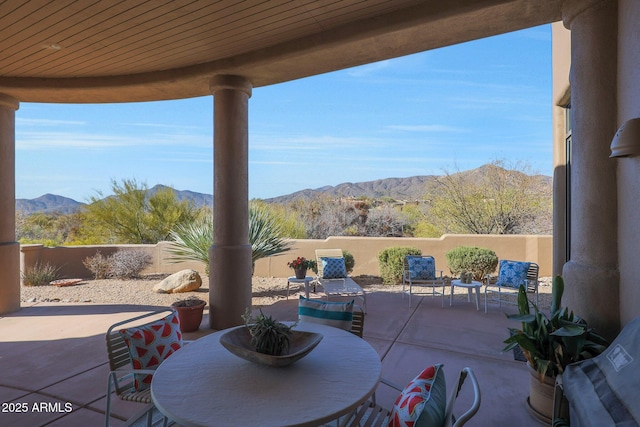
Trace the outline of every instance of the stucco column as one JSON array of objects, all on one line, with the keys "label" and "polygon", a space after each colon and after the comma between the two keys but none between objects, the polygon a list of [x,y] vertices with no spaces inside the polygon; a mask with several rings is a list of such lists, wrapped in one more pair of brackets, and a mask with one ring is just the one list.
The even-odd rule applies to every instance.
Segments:
[{"label": "stucco column", "polygon": [[247,308],[251,308],[252,298],[252,253],[248,235],[248,100],[251,95],[251,83],[241,76],[219,75],[211,79],[210,88],[214,98],[214,232],[213,245],[210,250],[210,328],[221,329],[242,324],[241,316]]},{"label": "stucco column", "polygon": [[566,284],[564,304],[585,319],[602,334],[611,338],[619,331],[619,283],[617,237],[617,195],[615,162],[609,160],[611,140],[616,131],[617,2],[613,0],[567,0],[563,7],[563,19],[565,26],[571,30],[571,70],[570,74],[572,118],[571,225],[571,260],[564,265],[563,274]]},{"label": "stucco column", "polygon": [[20,310],[20,244],[16,242],[15,229],[15,112],[19,107],[19,101],[9,96],[0,93],[0,315]]}]

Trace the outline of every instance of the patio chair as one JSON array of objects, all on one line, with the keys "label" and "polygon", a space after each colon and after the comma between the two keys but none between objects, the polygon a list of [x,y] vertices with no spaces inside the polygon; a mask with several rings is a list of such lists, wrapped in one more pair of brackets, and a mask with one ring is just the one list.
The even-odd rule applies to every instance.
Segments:
[{"label": "patio chair", "polygon": [[[403,389],[397,385],[385,379],[381,379],[381,383],[402,392],[391,409],[384,408],[371,399],[358,407],[354,413],[341,421],[340,425],[344,427],[349,426],[370,427],[374,426],[399,425],[404,421],[408,425],[423,425],[449,427],[461,427],[478,412],[481,401],[481,392],[476,378],[471,368],[465,367],[459,374],[454,388],[447,399],[446,394],[446,387],[442,365],[435,365],[425,369]],[[470,382],[473,390],[474,398],[472,405],[457,418],[453,413],[456,400],[467,378]],[[392,418],[396,423],[391,423]]]},{"label": "patio chair", "polygon": [[[402,287],[403,296],[408,293],[409,297],[409,307],[411,307],[411,298],[414,293],[413,286],[427,287],[431,287],[431,295],[435,297],[437,295],[441,295],[441,306],[444,307],[445,281],[443,277],[443,270],[438,270],[440,274],[436,274],[435,259],[431,256],[424,256],[406,255],[403,261],[403,289]],[[435,290],[441,287],[441,291]]]},{"label": "patio chair", "polygon": [[315,282],[321,285],[328,301],[330,300],[330,296],[348,296],[355,297],[361,300],[364,312],[366,315],[366,293],[356,282],[347,275],[343,254],[341,249],[318,249],[315,251],[317,264],[318,274]]},{"label": "patio chair", "polygon": [[488,301],[498,302],[499,308],[502,303],[508,304],[517,305],[517,297],[519,286],[524,285],[527,292],[534,293],[535,297],[535,303],[537,306],[539,301],[538,290],[538,279],[539,267],[537,263],[505,260],[500,260],[498,277],[494,280],[495,276],[489,275],[485,276],[485,314],[488,310]]},{"label": "patio chair", "polygon": [[[147,405],[152,404],[150,383],[153,373],[163,360],[182,347],[183,343],[176,312],[171,309],[167,308],[142,315],[116,323],[107,330],[106,337],[106,342],[110,371],[108,377],[106,412],[106,427],[109,427],[112,392],[115,391],[116,396],[123,401],[143,403]],[[147,420],[147,426],[157,425],[154,419],[152,410],[145,408],[145,413]],[[148,323],[140,324],[140,320],[156,318]],[[162,424],[166,427],[170,421],[165,417]],[[165,313],[165,317],[157,317]]]},{"label": "patio chair", "polygon": [[313,300],[300,296],[299,300],[298,315],[298,319],[300,323],[308,322],[322,324],[335,327],[349,331],[362,338],[364,327],[364,310],[359,306],[354,304],[354,300],[347,302],[337,302]]}]

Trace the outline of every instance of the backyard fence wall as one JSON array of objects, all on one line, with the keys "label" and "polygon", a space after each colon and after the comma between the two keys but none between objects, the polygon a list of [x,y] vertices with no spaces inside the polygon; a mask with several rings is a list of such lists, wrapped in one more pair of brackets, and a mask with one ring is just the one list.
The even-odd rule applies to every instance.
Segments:
[{"label": "backyard fence wall", "polygon": [[[293,275],[293,271],[287,266],[287,262],[299,256],[315,259],[315,249],[328,248],[338,248],[349,251],[354,257],[356,263],[352,275],[379,275],[378,253],[385,248],[394,246],[415,247],[421,250],[423,255],[431,255],[435,257],[437,269],[449,274],[445,253],[458,246],[476,246],[491,249],[496,252],[499,259],[530,261],[540,265],[540,277],[552,275],[552,236],[528,235],[449,235],[438,238],[386,238],[364,237],[332,237],[322,240],[304,239],[292,240],[292,249],[286,253],[256,261],[254,275],[264,277],[286,277]],[[39,244],[21,245],[21,271],[25,271],[37,263],[48,263],[60,267],[60,276],[67,278],[90,278],[93,274],[83,265],[83,260],[99,252],[107,256],[122,248],[136,248],[148,252],[152,258],[152,264],[142,273],[173,273],[190,267],[204,274],[204,264],[197,262],[187,262],[173,263],[168,260],[169,256],[167,249],[170,242],[161,242],[154,245],[108,245],[45,247]]]}]

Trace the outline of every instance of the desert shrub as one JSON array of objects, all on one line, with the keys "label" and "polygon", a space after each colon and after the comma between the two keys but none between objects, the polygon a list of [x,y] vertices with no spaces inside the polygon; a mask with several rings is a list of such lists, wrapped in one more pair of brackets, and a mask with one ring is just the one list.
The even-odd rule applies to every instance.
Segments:
[{"label": "desert shrub", "polygon": [[93,274],[95,279],[105,279],[108,277],[109,269],[109,259],[103,255],[100,251],[97,251],[95,255],[91,257],[88,257],[83,260],[83,265]]},{"label": "desert shrub", "polygon": [[445,254],[449,268],[452,274],[457,276],[464,271],[473,273],[474,280],[480,281],[486,275],[494,272],[498,263],[498,258],[495,252],[489,249],[477,247],[471,247],[461,246],[451,250]]},{"label": "desert shrub", "polygon": [[150,254],[142,250],[136,249],[119,250],[108,258],[109,268],[108,276],[120,279],[122,279],[138,277],[141,271],[149,265],[151,264],[152,259]]},{"label": "desert shrub", "polygon": [[382,250],[378,255],[379,266],[382,279],[384,284],[395,284],[402,281],[403,269],[403,261],[406,255],[421,255],[421,251],[417,248],[409,247],[390,247]]},{"label": "desert shrub", "polygon": [[22,278],[24,286],[32,286],[49,285],[50,282],[57,279],[60,268],[52,265],[48,263],[42,264],[40,262],[36,262],[31,268],[22,273]]},{"label": "desert shrub", "polygon": [[352,254],[345,250],[342,251],[346,269],[347,273],[351,273],[352,272],[355,265],[355,260]]},{"label": "desert shrub", "polygon": [[152,260],[151,255],[142,250],[136,249],[121,249],[111,255],[106,257],[98,251],[94,256],[85,258],[83,261],[84,266],[93,274],[95,279],[104,279],[112,277],[121,279],[138,277],[141,271],[149,265],[150,265]]}]

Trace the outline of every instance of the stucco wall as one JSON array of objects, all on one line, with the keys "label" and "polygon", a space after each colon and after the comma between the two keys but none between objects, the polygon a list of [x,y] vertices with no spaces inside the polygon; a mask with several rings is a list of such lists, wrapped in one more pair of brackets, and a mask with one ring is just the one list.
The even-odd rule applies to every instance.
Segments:
[{"label": "stucco wall", "polygon": [[[624,325],[636,317],[640,316],[640,264],[637,257],[640,252],[640,211],[638,203],[640,199],[640,156],[617,159],[618,197],[618,233],[620,281],[620,310],[621,324]],[[628,119],[640,117],[640,42],[640,0],[619,0],[618,13],[619,19],[618,38],[618,126],[622,125]]]},{"label": "stucco wall", "polygon": [[[260,276],[286,277],[294,274],[286,263],[298,256],[302,256],[313,259],[315,249],[324,248],[338,248],[349,251],[354,257],[356,264],[352,274],[379,275],[377,255],[382,249],[393,246],[409,246],[419,248],[423,254],[435,256],[436,267],[449,274],[445,256],[447,251],[458,246],[478,246],[494,250],[500,259],[507,259],[529,261],[538,263],[540,267],[540,276],[550,276],[552,272],[552,236],[533,236],[515,235],[511,236],[487,235],[445,235],[440,238],[381,238],[359,237],[331,237],[325,240],[292,240],[292,250],[280,255],[257,261],[254,274]],[[152,255],[153,264],[143,272],[148,273],[171,273],[187,268],[192,268],[204,273],[204,265],[194,262],[174,264],[167,261],[167,242],[162,242],[156,245],[131,245],[73,246],[48,248],[41,245],[23,245],[21,249],[21,272],[38,261],[62,267],[59,273],[66,277],[91,277],[91,273],[83,266],[83,260],[99,251],[106,257],[120,248],[140,248]]]}]

